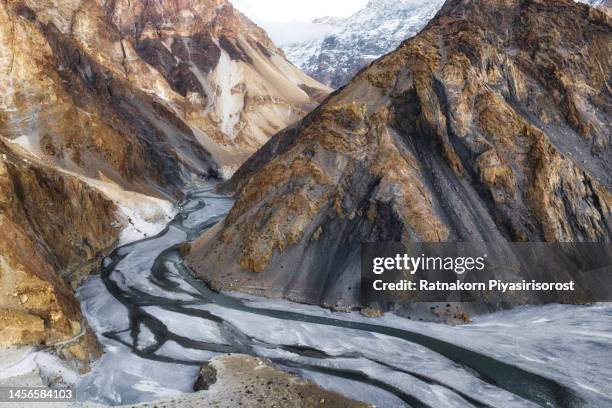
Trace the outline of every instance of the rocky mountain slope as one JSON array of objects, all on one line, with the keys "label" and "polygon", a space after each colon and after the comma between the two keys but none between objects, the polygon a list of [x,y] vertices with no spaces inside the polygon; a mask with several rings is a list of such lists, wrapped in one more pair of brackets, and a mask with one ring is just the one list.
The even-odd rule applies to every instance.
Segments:
[{"label": "rocky mountain slope", "polygon": [[228,186],[235,191],[236,202],[225,221],[199,239],[186,260],[189,266],[216,289],[231,289],[340,308],[359,306],[359,243],[377,241],[490,241],[502,243],[509,241],[610,241],[612,195],[611,162],[611,20],[605,12],[567,0],[449,0],[423,31],[363,71],[298,124],[276,135],[235,174]]},{"label": "rocky mountain slope", "polygon": [[0,140],[0,255],[0,346],[16,344],[55,344],[71,337],[81,336],[81,340],[73,345],[68,345],[65,351],[83,360],[88,360],[87,353],[95,350],[95,342],[86,334],[78,303],[73,297],[71,284],[76,285],[91,268],[96,265],[99,255],[110,250],[119,236],[121,224],[117,220],[117,206],[101,192],[73,176],[67,175],[47,165],[33,162],[19,155],[8,145]]},{"label": "rocky mountain slope", "polygon": [[[321,38],[283,45],[287,58],[312,77],[333,88],[338,88],[346,83],[361,69],[377,58],[393,50],[403,41],[415,35],[431,20],[445,1],[441,0],[430,1],[414,0],[390,1],[386,0],[370,0],[364,9],[357,12],[348,18],[326,17],[315,19],[312,23],[323,26],[329,33]],[[597,7],[610,7],[612,3],[610,0],[576,0]]]},{"label": "rocky mountain slope", "polygon": [[167,86],[159,87],[149,80],[141,87],[160,96],[192,130],[201,144],[210,151],[225,175],[229,175],[274,133],[300,118],[325,97],[329,89],[313,80],[287,61],[281,51],[275,47],[264,31],[239,12],[226,0],[191,1],[171,2],[126,1],[114,2],[107,14],[117,29],[121,46],[124,50],[128,73],[133,72],[135,78],[143,73],[137,68],[130,72],[129,66],[132,59],[143,61],[162,75]]},{"label": "rocky mountain slope", "polygon": [[172,210],[171,200],[180,194],[184,185],[196,177],[229,176],[245,158],[277,131],[301,117],[327,94],[327,88],[305,75],[288,62],[263,31],[223,0],[183,0],[174,2],[137,0],[99,0],[41,1],[19,0],[0,3],[0,294],[0,343],[53,343],[82,333],[81,315],[70,288],[116,243],[154,232],[157,224],[164,224]]},{"label": "rocky mountain slope", "polygon": [[315,20],[314,23],[332,27],[331,33],[321,38],[282,46],[288,59],[314,78],[334,88],[338,88],[347,82],[362,68],[377,58],[393,50],[403,41],[419,32],[435,14],[443,4],[443,0],[426,1],[416,0],[370,0],[365,8],[345,19],[328,17]]}]

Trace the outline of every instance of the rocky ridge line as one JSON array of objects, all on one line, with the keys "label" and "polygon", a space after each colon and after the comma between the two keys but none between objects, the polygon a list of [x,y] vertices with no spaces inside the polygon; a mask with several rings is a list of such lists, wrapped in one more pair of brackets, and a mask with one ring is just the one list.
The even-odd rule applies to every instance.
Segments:
[{"label": "rocky ridge line", "polygon": [[371,65],[297,125],[278,134],[242,166],[226,187],[235,193],[236,203],[223,223],[196,241],[187,260],[189,266],[216,289],[241,291],[343,309],[359,307],[359,246],[360,242],[409,241],[498,241],[501,249],[507,241],[611,241],[610,118],[610,17],[606,12],[570,1],[514,0],[478,1],[450,0],[422,32]]}]

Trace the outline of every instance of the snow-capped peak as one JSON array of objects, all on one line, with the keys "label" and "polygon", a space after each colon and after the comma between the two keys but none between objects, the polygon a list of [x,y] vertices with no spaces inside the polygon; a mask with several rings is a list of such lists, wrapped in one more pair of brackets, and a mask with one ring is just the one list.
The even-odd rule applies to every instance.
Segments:
[{"label": "snow-capped peak", "polygon": [[443,4],[443,0],[426,1],[422,0],[371,0],[366,7],[358,11],[348,18],[324,17],[314,20],[313,23],[329,26],[332,31],[320,38],[298,43],[288,44],[283,47],[288,58],[307,73],[322,82],[335,88],[343,85],[360,69],[373,60],[393,50],[404,40],[418,33],[436,13]]}]

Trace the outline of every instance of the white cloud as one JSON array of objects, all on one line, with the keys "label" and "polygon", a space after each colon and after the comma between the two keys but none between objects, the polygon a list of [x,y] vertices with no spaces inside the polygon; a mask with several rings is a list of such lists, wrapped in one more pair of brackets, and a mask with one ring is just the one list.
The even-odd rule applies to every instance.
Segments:
[{"label": "white cloud", "polygon": [[305,22],[309,22],[318,17],[329,16],[347,17],[365,6],[368,0],[231,0],[232,4],[237,8],[243,12],[257,23],[261,21],[281,23],[286,23],[298,21]]},{"label": "white cloud", "polygon": [[270,36],[277,45],[281,45],[323,36],[329,31],[329,27],[311,24],[312,19],[325,16],[346,17],[363,8],[369,0],[235,0],[231,0],[234,6],[267,31]]},{"label": "white cloud", "polygon": [[268,22],[259,24],[261,25],[272,39],[277,46],[282,46],[288,44],[310,40],[323,37],[332,30],[331,26],[316,24],[305,22],[296,21],[294,22],[285,22],[287,23],[274,22],[270,23]]}]

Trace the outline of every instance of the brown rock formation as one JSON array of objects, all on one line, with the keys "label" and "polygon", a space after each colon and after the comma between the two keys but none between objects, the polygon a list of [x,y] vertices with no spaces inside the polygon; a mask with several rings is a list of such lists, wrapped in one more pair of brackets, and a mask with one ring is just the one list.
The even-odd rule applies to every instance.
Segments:
[{"label": "brown rock formation", "polygon": [[275,367],[268,361],[255,357],[238,354],[229,354],[215,358],[200,370],[199,376],[194,387],[195,391],[203,391],[190,397],[195,402],[221,408],[229,408],[239,406],[253,406],[270,408],[275,407],[323,407],[346,408],[354,407],[365,408],[371,405],[346,398],[336,393],[327,391],[310,381],[303,380],[296,376],[282,371]]},{"label": "brown rock formation", "polygon": [[274,133],[304,115],[317,101],[300,87],[307,86],[324,94],[328,90],[289,64],[263,31],[234,9],[227,1],[195,0],[175,2],[121,1],[74,1],[64,2],[19,0],[3,4],[0,13],[2,28],[0,39],[3,72],[0,76],[0,123],[5,129],[4,136],[28,143],[33,150],[52,158],[65,168],[80,168],[96,178],[101,171],[116,181],[148,176],[163,184],[178,179],[183,172],[209,173],[220,170],[227,175]]},{"label": "brown rock formation", "polygon": [[98,256],[115,244],[121,228],[129,221],[118,215],[116,204],[127,206],[124,196],[135,202],[147,201],[147,196],[171,198],[179,194],[186,183],[196,177],[228,175],[272,134],[304,115],[328,90],[293,67],[262,31],[224,0],[137,1],[67,0],[11,0],[0,2],[0,181],[0,266],[2,325],[10,334],[0,333],[2,343],[54,343],[80,332],[81,316],[69,284],[73,272],[80,276],[93,267]]},{"label": "brown rock formation", "polygon": [[[51,345],[82,334],[85,329],[78,303],[73,296],[71,284],[76,285],[87,271],[97,264],[99,256],[109,250],[115,244],[121,225],[116,220],[116,205],[98,191],[77,178],[23,158],[13,152],[11,148],[0,141],[0,241],[0,345],[21,344],[42,344]],[[83,336],[82,341],[69,351],[85,361],[89,356],[80,346],[89,347],[89,337]]]},{"label": "brown rock formation", "polygon": [[[139,67],[144,62],[161,74],[169,88],[158,88],[156,92],[187,125],[191,127],[201,143],[210,150],[225,174],[230,174],[251,154],[275,133],[301,117],[327,95],[329,89],[305,75],[286,60],[282,51],[275,47],[264,31],[239,12],[226,0],[189,0],[176,2],[118,1],[108,8],[107,14],[118,31],[124,48],[134,48],[124,62],[128,77],[140,75]],[[138,66],[132,67],[132,59],[141,59]],[[155,85],[149,82],[143,86],[154,90]]]},{"label": "brown rock formation", "polygon": [[236,202],[225,222],[195,242],[187,263],[216,289],[231,289],[337,307],[349,307],[359,304],[359,242],[381,241],[611,241],[610,221],[611,195],[611,66],[610,17],[602,11],[566,0],[506,0],[484,1],[450,0],[422,32],[370,66],[294,127],[278,134],[240,168],[227,187],[236,191]]}]

